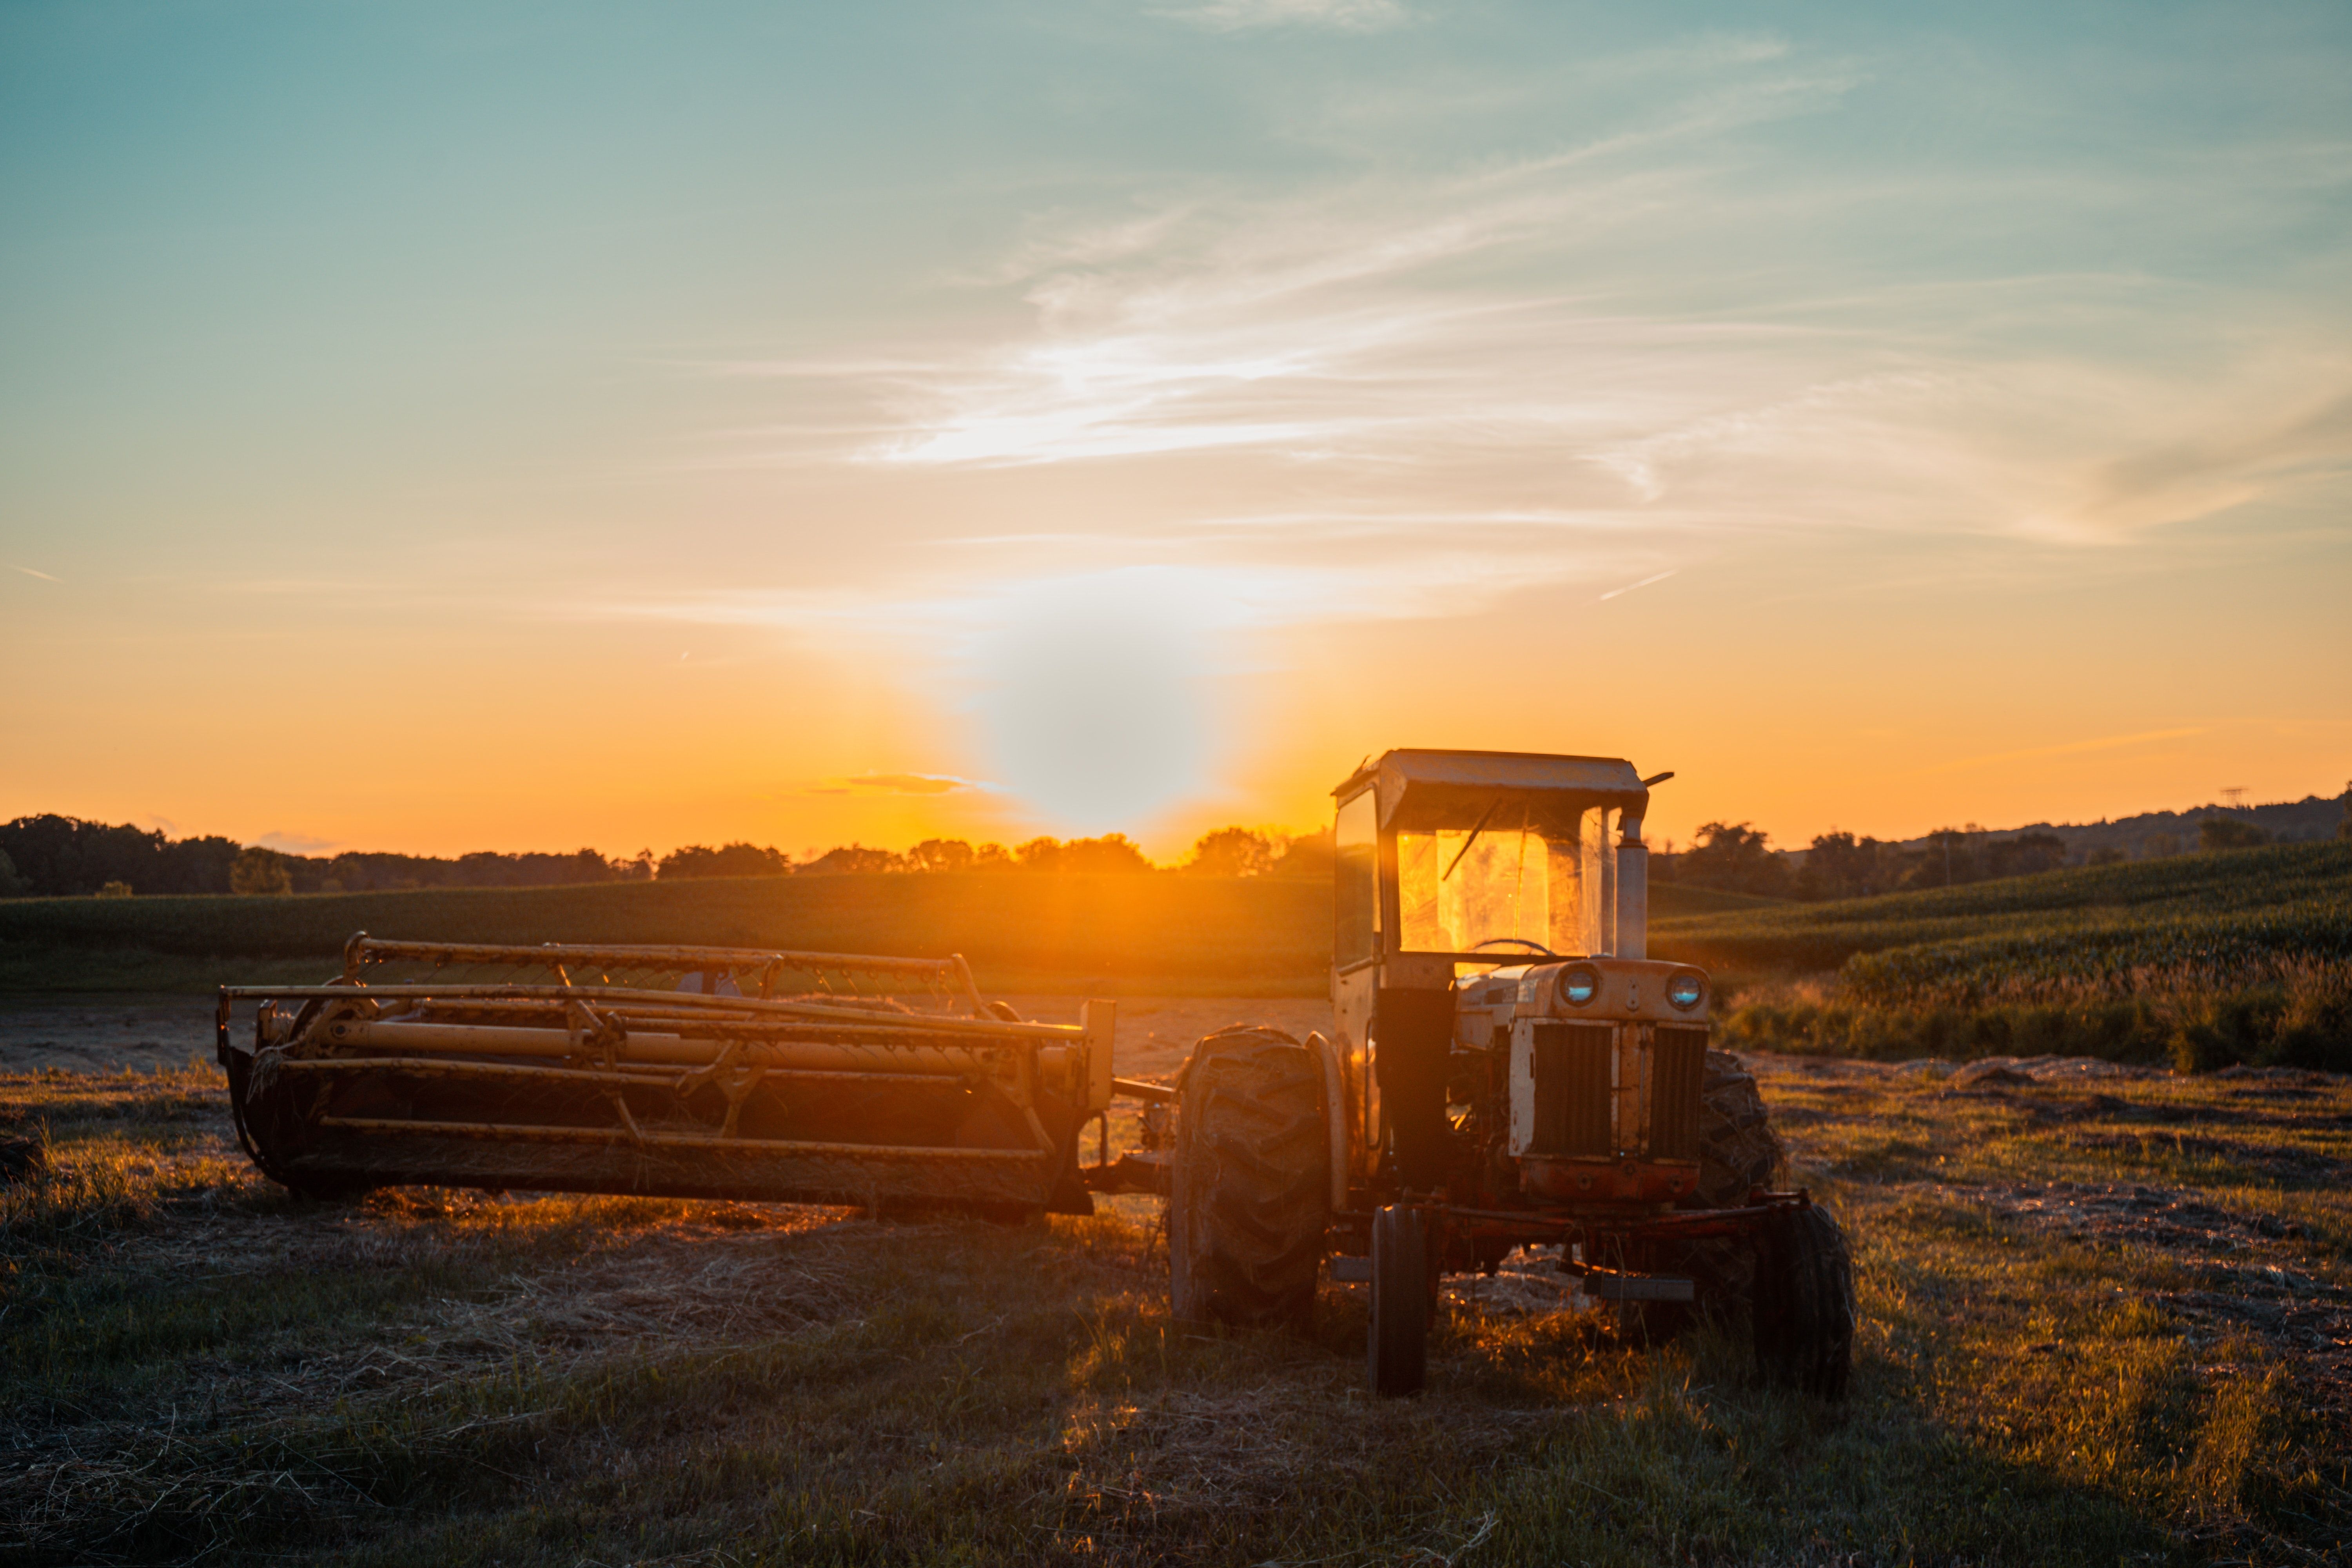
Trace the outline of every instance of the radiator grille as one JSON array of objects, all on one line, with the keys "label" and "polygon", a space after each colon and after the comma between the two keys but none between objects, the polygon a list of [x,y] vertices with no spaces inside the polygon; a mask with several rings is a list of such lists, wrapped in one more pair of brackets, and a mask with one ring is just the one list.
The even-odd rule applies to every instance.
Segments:
[{"label": "radiator grille", "polygon": [[1660,1026],[1653,1031],[1650,1155],[1662,1159],[1696,1159],[1699,1154],[1701,1109],[1707,1035],[1706,1029]]},{"label": "radiator grille", "polygon": [[1534,1123],[1528,1153],[1557,1155],[1607,1155],[1612,1153],[1612,1060],[1616,1029],[1607,1025],[1540,1022],[1533,1026],[1532,1055]]}]

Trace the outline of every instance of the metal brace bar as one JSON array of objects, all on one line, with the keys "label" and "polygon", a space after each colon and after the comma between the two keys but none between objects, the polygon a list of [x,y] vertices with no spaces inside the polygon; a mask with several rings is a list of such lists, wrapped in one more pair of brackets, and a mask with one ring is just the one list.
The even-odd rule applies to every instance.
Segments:
[{"label": "metal brace bar", "polygon": [[[1030,1161],[1051,1156],[1051,1149],[966,1149],[730,1138],[715,1136],[655,1132],[643,1134],[644,1147],[855,1158],[994,1161]],[[620,1128],[556,1127],[327,1116],[319,1118],[317,1125],[364,1132],[610,1143],[627,1140],[628,1134]]]}]

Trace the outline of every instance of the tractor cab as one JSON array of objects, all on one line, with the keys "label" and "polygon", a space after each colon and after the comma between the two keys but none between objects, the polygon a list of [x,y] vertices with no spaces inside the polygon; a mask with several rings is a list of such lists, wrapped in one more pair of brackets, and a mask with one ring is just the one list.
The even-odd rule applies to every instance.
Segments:
[{"label": "tractor cab", "polygon": [[[1333,1002],[1360,1182],[1423,1192],[1446,1184],[1462,1162],[1463,1111],[1484,1100],[1473,1079],[1490,1079],[1509,1126],[1483,1129],[1545,1194],[1671,1202],[1693,1190],[1707,985],[1698,970],[1646,960],[1647,851],[1640,835],[1652,785],[1625,760],[1503,752],[1392,750],[1360,769],[1337,789]],[[1555,1171],[1557,1159],[1610,1167]]]}]

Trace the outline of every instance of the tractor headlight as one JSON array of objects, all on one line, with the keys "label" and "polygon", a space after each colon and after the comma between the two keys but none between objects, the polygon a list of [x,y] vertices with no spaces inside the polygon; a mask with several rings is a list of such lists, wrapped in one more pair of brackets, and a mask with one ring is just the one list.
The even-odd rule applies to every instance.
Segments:
[{"label": "tractor headlight", "polygon": [[1697,972],[1685,970],[1672,974],[1667,981],[1665,991],[1666,998],[1674,1007],[1686,1010],[1696,1006],[1704,995],[1705,984],[1703,976]]},{"label": "tractor headlight", "polygon": [[1559,995],[1572,1005],[1583,1005],[1592,1001],[1600,990],[1600,976],[1593,969],[1579,966],[1561,972],[1557,983]]}]

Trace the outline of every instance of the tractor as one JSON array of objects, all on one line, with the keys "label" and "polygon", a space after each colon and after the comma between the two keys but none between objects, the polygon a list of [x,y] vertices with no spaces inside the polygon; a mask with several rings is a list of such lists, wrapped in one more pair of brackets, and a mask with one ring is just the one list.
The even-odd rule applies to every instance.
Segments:
[{"label": "tractor", "polygon": [[1702,1316],[1748,1326],[1764,1375],[1830,1400],[1843,1395],[1854,1325],[1850,1256],[1839,1226],[1807,1192],[1770,1186],[1781,1155],[1753,1078],[1733,1056],[1709,1049],[1711,981],[1698,967],[1646,957],[1647,851],[1641,834],[1651,789],[1673,775],[1642,776],[1624,760],[1487,752],[1393,750],[1359,768],[1336,788],[1332,1036],[1235,1026],[1201,1039],[1179,1074],[1167,1176],[1171,1303],[1179,1320],[1250,1327],[1304,1326],[1323,1275],[1370,1284],[1367,1382],[1377,1395],[1411,1394],[1425,1384],[1429,1331],[1445,1273],[1492,1272],[1517,1248],[1555,1249],[1559,1266],[1632,1331],[1664,1340]]}]

